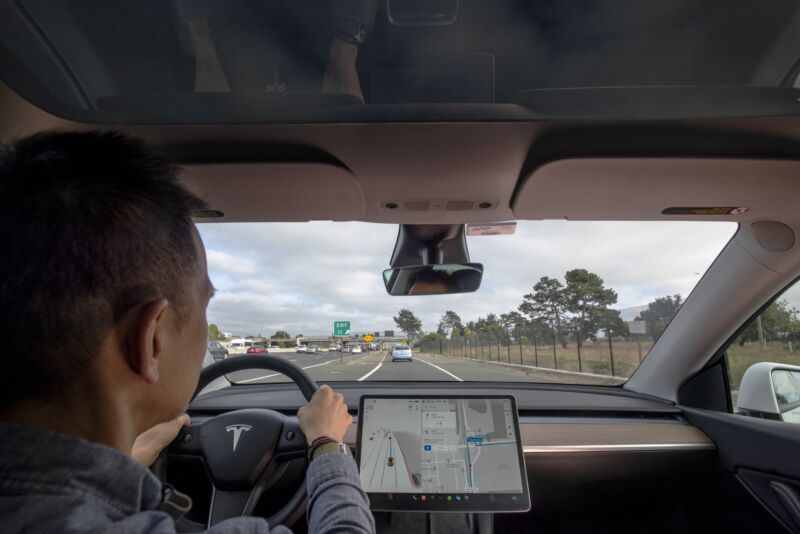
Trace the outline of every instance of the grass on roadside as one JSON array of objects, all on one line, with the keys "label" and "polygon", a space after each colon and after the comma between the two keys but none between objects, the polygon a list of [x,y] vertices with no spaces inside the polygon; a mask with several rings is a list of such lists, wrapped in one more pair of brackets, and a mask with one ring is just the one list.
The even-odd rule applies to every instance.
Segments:
[{"label": "grass on roadside", "polygon": [[[611,353],[607,341],[600,340],[593,343],[586,343],[581,348],[581,357],[579,363],[577,347],[573,342],[566,347],[556,346],[555,357],[552,345],[538,346],[513,344],[509,346],[489,344],[453,347],[445,351],[446,355],[482,361],[494,361],[540,367],[546,369],[555,369],[605,375],[612,375]],[[796,350],[790,351],[788,343],[780,342],[770,342],[764,350],[758,343],[746,343],[741,346],[736,343],[729,348],[728,359],[731,388],[736,390],[746,369],[752,364],[765,361],[795,365],[800,365],[800,351]],[[613,376],[627,378],[631,376],[640,363],[640,349],[642,360],[653,345],[651,340],[642,340],[641,345],[635,341],[616,341],[612,343],[613,355]]]}]

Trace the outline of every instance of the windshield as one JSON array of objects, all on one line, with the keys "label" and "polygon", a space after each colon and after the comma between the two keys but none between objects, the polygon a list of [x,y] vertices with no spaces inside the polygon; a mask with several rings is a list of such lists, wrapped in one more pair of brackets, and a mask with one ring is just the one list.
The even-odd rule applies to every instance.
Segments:
[{"label": "windshield", "polygon": [[[630,377],[712,262],[736,231],[735,223],[520,221],[513,235],[483,235],[466,237],[472,261],[484,264],[483,285],[474,293],[444,295],[388,296],[380,273],[387,268],[398,230],[396,225],[352,222],[268,223],[206,223],[198,225],[207,250],[209,272],[217,291],[208,308],[210,340],[220,341],[232,357],[245,352],[242,346],[256,343],[270,347],[266,357],[282,357],[299,364],[317,381],[468,381],[547,382],[618,385]],[[228,378],[240,383],[288,381],[280,374],[254,370],[234,374]],[[392,360],[392,348],[410,347],[412,359]]]},{"label": "windshield", "polygon": [[[789,1],[727,2],[723,14],[714,3],[695,0],[541,0],[535,1],[377,0],[348,3],[351,13],[340,13],[331,1],[289,0],[254,2],[243,0],[180,2],[102,2],[24,0],[0,3],[0,64],[6,83],[24,97],[54,113],[87,122],[113,123],[184,122],[344,122],[382,120],[434,120],[431,108],[407,106],[401,115],[392,106],[412,104],[482,104],[483,108],[453,107],[450,118],[466,113],[474,119],[532,118],[524,112],[550,117],[584,115],[619,116],[634,108],[639,116],[651,116],[672,108],[708,116],[721,106],[735,114],[763,114],[762,99],[793,113],[797,97],[790,91],[732,93],[729,88],[790,88],[795,85],[798,52],[791,37],[798,32],[798,3]],[[667,87],[666,93],[577,93],[569,89]],[[689,89],[702,87],[724,89],[707,94]]]}]

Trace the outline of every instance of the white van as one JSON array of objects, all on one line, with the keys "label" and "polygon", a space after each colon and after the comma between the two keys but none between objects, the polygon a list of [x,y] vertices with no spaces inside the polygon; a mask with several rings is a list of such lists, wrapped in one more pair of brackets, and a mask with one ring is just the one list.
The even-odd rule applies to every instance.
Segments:
[{"label": "white van", "polygon": [[232,339],[229,345],[229,352],[233,354],[242,354],[246,353],[247,349],[254,344],[252,340],[242,338]]}]

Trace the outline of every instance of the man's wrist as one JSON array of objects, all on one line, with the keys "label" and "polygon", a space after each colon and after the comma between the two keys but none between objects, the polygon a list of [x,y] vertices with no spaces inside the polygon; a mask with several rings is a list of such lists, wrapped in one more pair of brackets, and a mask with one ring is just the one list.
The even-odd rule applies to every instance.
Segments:
[{"label": "man's wrist", "polygon": [[310,456],[310,461],[313,461],[324,455],[331,454],[349,454],[349,449],[345,443],[334,441],[329,442],[325,442],[315,447]]},{"label": "man's wrist", "polygon": [[359,45],[349,42],[338,37],[334,37],[331,44],[330,53],[330,59],[338,60],[343,62],[348,61],[353,61],[358,57]]},{"label": "man's wrist", "polygon": [[342,441],[338,439],[327,434],[317,434],[314,438],[309,440],[308,443],[309,448],[312,448],[318,444],[324,441]]}]

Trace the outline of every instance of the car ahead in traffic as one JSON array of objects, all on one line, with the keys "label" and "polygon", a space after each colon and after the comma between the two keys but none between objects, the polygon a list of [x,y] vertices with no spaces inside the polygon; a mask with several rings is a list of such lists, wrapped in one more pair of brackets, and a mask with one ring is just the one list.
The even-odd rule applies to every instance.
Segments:
[{"label": "car ahead in traffic", "polygon": [[250,347],[249,347],[246,352],[248,354],[268,354],[268,350],[265,346],[261,345],[254,345]]},{"label": "car ahead in traffic", "polygon": [[316,354],[320,352],[320,347],[317,345],[309,345],[307,348],[306,353],[311,354]]},{"label": "car ahead in traffic", "polygon": [[237,354],[242,354],[246,353],[247,349],[253,346],[254,342],[250,340],[243,338],[235,338],[230,343],[230,353]]},{"label": "car ahead in traffic", "polygon": [[337,345],[331,345],[327,350],[330,352],[334,352],[341,351],[341,347]]},{"label": "car ahead in traffic", "polygon": [[228,357],[229,352],[222,344],[216,341],[212,341],[208,343],[208,349],[213,359],[216,361],[222,360]]},{"label": "car ahead in traffic", "polygon": [[296,348],[296,353],[305,353],[308,351],[308,347],[305,345],[298,345]]},{"label": "car ahead in traffic", "polygon": [[391,360],[392,362],[399,361],[412,361],[412,352],[410,347],[406,345],[398,344],[393,347],[390,353]]},{"label": "car ahead in traffic", "polygon": [[350,353],[355,354],[359,354],[363,352],[362,348],[361,347],[356,345],[357,346],[352,346],[350,350]]}]

